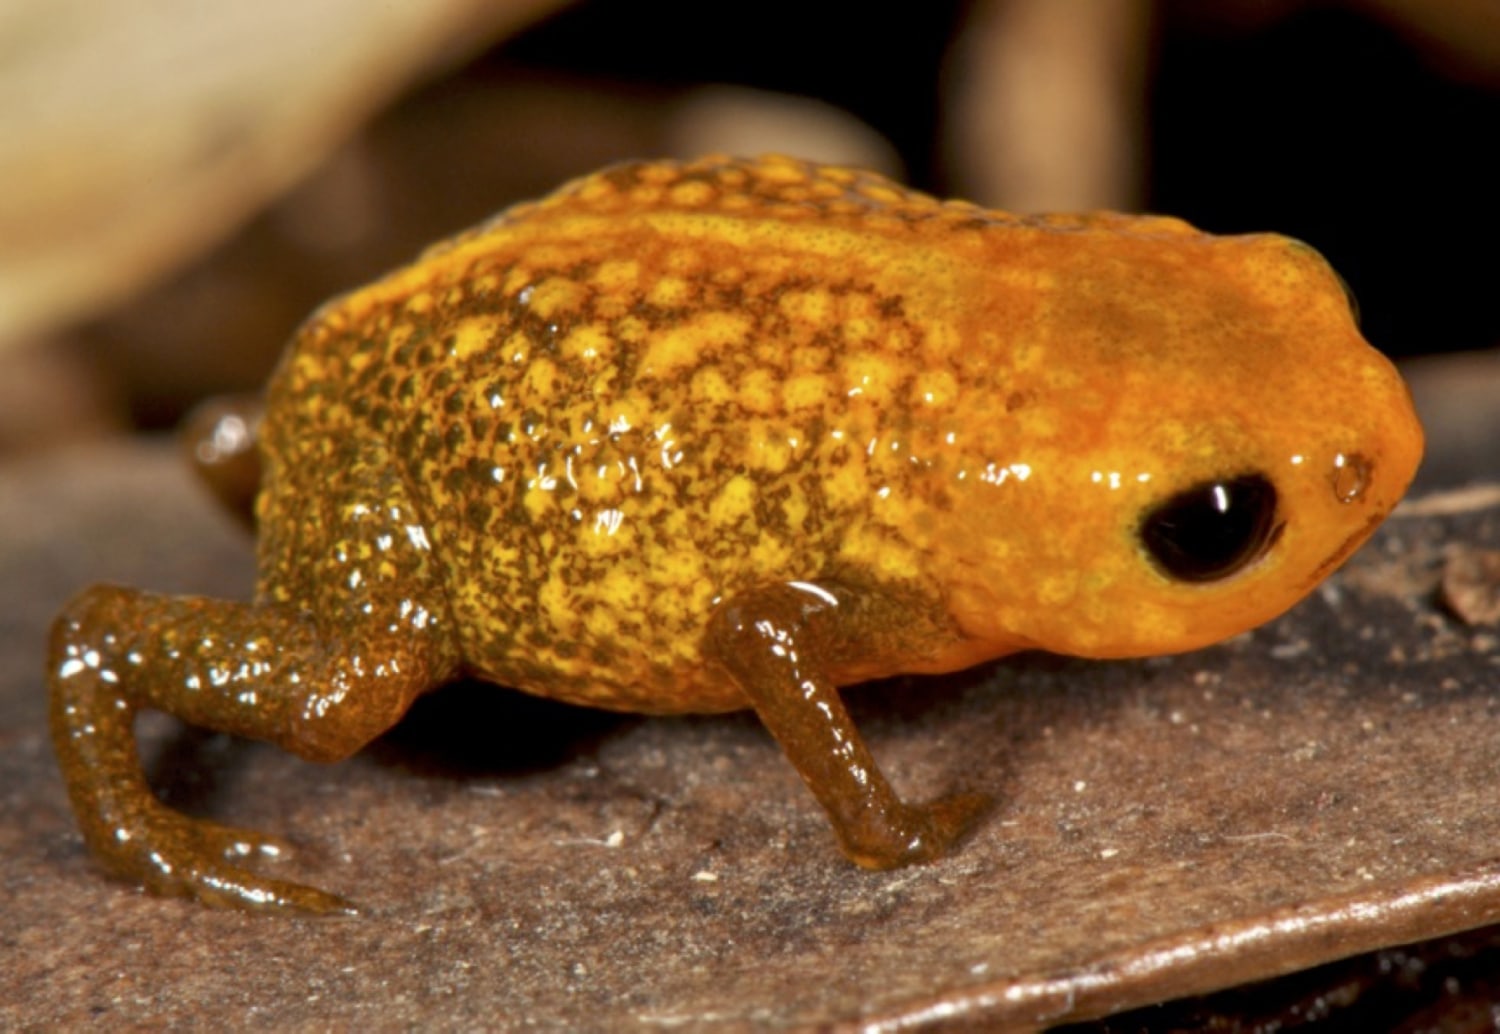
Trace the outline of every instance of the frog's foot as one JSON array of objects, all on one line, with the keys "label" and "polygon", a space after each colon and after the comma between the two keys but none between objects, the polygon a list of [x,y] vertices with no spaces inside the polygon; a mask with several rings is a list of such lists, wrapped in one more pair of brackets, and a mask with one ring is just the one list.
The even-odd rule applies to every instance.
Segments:
[{"label": "frog's foot", "polygon": [[884,778],[850,718],[827,672],[828,659],[856,651],[869,635],[869,602],[840,598],[837,587],[822,586],[810,593],[803,582],[758,589],[735,598],[717,610],[709,629],[709,647],[719,662],[735,679],[829,817],[843,854],[864,868],[885,869],[934,860],[948,852],[989,802],[983,794],[955,794],[922,805],[903,802]]},{"label": "frog's foot", "polygon": [[841,851],[861,867],[871,869],[888,869],[935,860],[945,855],[974,825],[977,819],[993,802],[988,795],[980,793],[958,793],[919,805],[898,804],[889,811],[880,814],[875,821],[855,821],[845,825],[836,825]]},{"label": "frog's foot", "polygon": [[262,876],[237,863],[282,858],[289,850],[284,843],[266,835],[183,816],[154,801],[109,831],[90,831],[89,845],[102,864],[120,876],[142,883],[158,895],[189,897],[210,906],[271,912],[319,915],[356,915],[356,906],[337,895],[288,881]]}]

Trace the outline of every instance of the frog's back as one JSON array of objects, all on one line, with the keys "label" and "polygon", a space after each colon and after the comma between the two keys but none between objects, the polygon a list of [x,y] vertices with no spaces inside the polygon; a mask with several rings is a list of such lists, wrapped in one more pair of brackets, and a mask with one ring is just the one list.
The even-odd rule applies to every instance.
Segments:
[{"label": "frog's back", "polygon": [[330,305],[308,324],[272,388],[270,450],[282,454],[281,470],[326,470],[326,460],[298,455],[342,434],[376,438],[402,470],[448,578],[454,618],[470,665],[499,681],[608,706],[669,710],[740,706],[737,694],[701,668],[701,630],[716,601],[754,583],[823,577],[868,579],[933,596],[898,509],[924,495],[922,477],[942,426],[913,414],[945,404],[957,391],[960,341],[912,314],[906,287],[932,278],[893,266],[943,257],[899,247],[926,223],[938,231],[1007,217],[901,190],[874,175],[774,159],[751,164],[716,158],[690,166],[651,164],[609,169],[432,249],[412,267]]}]

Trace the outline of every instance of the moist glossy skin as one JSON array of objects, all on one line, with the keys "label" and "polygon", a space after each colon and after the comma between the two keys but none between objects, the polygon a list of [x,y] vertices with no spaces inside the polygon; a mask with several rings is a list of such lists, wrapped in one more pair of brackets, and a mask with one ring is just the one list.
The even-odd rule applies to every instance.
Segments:
[{"label": "moist glossy skin", "polygon": [[[836,687],[898,672],[942,672],[1030,647],[1101,658],[1191,650],[1284,612],[1348,556],[1400,498],[1418,462],[1423,438],[1399,376],[1360,337],[1338,279],[1310,248],[1275,235],[1214,238],[1173,219],[1107,215],[1022,218],[912,193],[871,174],[774,159],[609,168],[432,249],[413,265],[324,307],[299,332],[271,383],[263,428],[257,595],[253,604],[162,596],[98,586],[76,598],[54,624],[51,659],[54,739],[86,841],[110,868],[157,890],[220,904],[320,912],[348,908],[342,898],[256,874],[237,863],[272,846],[266,838],[190,820],[159,805],[141,779],[130,721],[149,707],[327,761],[347,756],[395,723],[417,695],[462,673],[583,705],[661,713],[755,708],[828,813],[843,852],[865,866],[897,866],[943,854],[984,802],[967,793],[919,806],[900,800],[874,765],[841,705]],[[1188,582],[1168,574],[1141,543],[1141,525],[1153,508],[1190,487],[1250,476],[1275,489],[1270,539],[1224,576]]]}]

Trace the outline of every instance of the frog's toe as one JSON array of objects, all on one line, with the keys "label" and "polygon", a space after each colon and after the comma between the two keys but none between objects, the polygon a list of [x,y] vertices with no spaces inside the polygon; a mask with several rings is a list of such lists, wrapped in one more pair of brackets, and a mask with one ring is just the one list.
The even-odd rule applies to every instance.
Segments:
[{"label": "frog's toe", "polygon": [[173,892],[193,898],[204,904],[216,907],[283,913],[298,913],[321,916],[359,914],[353,903],[337,895],[298,883],[259,875],[245,869],[222,863],[217,865],[196,866]]},{"label": "frog's toe", "polygon": [[981,793],[958,793],[918,805],[901,804],[894,812],[888,814],[879,829],[879,839],[856,844],[845,838],[842,845],[845,855],[866,869],[889,869],[932,861],[945,856],[972,827],[977,819],[991,803],[991,797]]},{"label": "frog's toe", "polygon": [[109,842],[92,845],[109,867],[124,877],[143,882],[153,893],[191,898],[211,906],[247,910],[320,915],[356,914],[356,906],[339,896],[293,882],[260,875],[235,863],[284,857],[290,851],[282,841],[259,833],[190,818],[160,807],[152,807],[128,826],[118,829]]},{"label": "frog's toe", "polygon": [[935,800],[925,805],[927,834],[926,839],[934,850],[919,860],[927,860],[941,856],[970,831],[979,818],[994,802],[988,794],[973,792],[962,792]]},{"label": "frog's toe", "polygon": [[233,863],[261,860],[278,860],[292,854],[290,846],[281,839],[254,831],[203,821],[182,820],[189,824],[201,847],[195,854],[197,861],[189,876],[190,887],[180,891],[206,904],[223,907],[269,911],[298,912],[319,915],[356,914],[357,908],[344,898],[308,886],[256,874]]},{"label": "frog's toe", "polygon": [[991,797],[981,793],[966,792],[949,795],[917,806],[910,806],[906,820],[908,835],[905,850],[887,862],[893,866],[927,862],[943,857],[968,833],[981,814],[991,803]]}]

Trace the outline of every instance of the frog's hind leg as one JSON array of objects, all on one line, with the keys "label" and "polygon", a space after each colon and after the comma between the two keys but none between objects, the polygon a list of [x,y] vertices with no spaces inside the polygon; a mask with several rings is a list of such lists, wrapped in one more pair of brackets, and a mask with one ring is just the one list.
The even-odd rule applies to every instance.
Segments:
[{"label": "frog's hind leg", "polygon": [[[277,852],[268,838],[189,819],[156,800],[141,773],[133,725],[138,710],[159,709],[195,725],[275,743],[310,759],[328,761],[347,756],[394,724],[417,695],[452,676],[457,665],[439,591],[418,559],[388,563],[382,546],[398,531],[409,549],[421,538],[399,499],[365,503],[344,498],[311,503],[307,520],[327,520],[319,551],[296,566],[289,593],[276,579],[255,604],[156,595],[114,586],[94,586],[76,597],[54,621],[50,643],[51,719],[54,743],[72,804],[89,848],[111,869],[160,893],[189,896],[210,904],[259,909],[321,913],[348,911],[348,903],[323,891],[259,875],[241,866],[245,859]],[[392,512],[404,518],[392,528]]]}]

